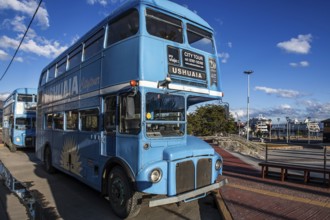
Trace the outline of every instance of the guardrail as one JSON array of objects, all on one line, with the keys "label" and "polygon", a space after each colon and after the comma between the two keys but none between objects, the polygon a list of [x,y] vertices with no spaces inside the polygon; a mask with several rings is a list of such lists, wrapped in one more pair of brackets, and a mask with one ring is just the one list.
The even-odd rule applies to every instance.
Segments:
[{"label": "guardrail", "polygon": [[[319,148],[305,148],[297,146],[292,147],[283,145],[284,146],[280,146],[272,147],[266,146],[265,155],[265,161],[258,164],[262,167],[262,178],[264,178],[267,174],[268,176],[269,168],[277,168],[281,170],[281,180],[283,181],[288,175],[288,170],[303,171],[304,173],[304,182],[306,183],[310,181],[310,173],[318,173],[323,174],[323,182],[326,183],[326,180],[330,186],[330,151],[327,147]],[[326,175],[329,175],[328,181]]]}]

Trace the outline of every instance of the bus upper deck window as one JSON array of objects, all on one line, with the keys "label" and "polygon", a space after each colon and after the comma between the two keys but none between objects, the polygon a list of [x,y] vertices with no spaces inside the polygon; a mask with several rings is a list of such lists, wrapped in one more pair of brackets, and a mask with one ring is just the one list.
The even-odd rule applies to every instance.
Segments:
[{"label": "bus upper deck window", "polygon": [[213,44],[212,35],[211,33],[201,29],[197,27],[190,24],[187,24],[187,30],[188,40],[189,44],[193,47],[204,51],[210,53],[214,53],[214,48]]},{"label": "bus upper deck window", "polygon": [[146,21],[147,29],[148,33],[155,36],[168,40],[180,43],[183,43],[182,23],[180,20],[159,12],[154,11],[150,9],[147,9]]},{"label": "bus upper deck window", "polygon": [[47,75],[47,71],[45,71],[42,73],[42,77],[41,80],[40,85],[44,85],[46,82]]},{"label": "bus upper deck window", "polygon": [[67,57],[62,58],[58,63],[57,66],[57,71],[56,75],[59,76],[65,72],[66,70],[66,65]]},{"label": "bus upper deck window", "polygon": [[55,78],[55,69],[56,65],[54,65],[49,69],[47,82],[48,82]]},{"label": "bus upper deck window", "polygon": [[68,69],[72,69],[74,67],[80,64],[81,63],[82,51],[81,46],[78,47],[69,54],[69,64]]},{"label": "bus upper deck window", "polygon": [[102,28],[101,30],[97,32],[97,33],[87,40],[85,44],[84,55],[84,60],[85,60],[95,55],[100,52],[103,48],[104,34],[104,29]]},{"label": "bus upper deck window", "polygon": [[133,10],[114,20],[109,23],[108,31],[107,46],[109,46],[117,42],[132,36],[136,34],[138,32],[139,28],[139,15],[137,10]]}]

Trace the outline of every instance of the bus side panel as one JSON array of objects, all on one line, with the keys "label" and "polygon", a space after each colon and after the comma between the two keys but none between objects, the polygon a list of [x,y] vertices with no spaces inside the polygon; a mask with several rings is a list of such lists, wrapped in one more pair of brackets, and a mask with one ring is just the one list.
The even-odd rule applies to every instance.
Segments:
[{"label": "bus side panel", "polygon": [[131,168],[135,174],[138,172],[138,163],[140,159],[139,156],[139,136],[128,136],[124,135],[126,136],[118,136],[117,139],[117,157],[122,158],[126,161],[126,162]]},{"label": "bus side panel", "polygon": [[84,178],[84,181],[89,185],[96,189],[99,188],[101,167],[100,166],[100,142],[101,140],[99,132],[80,132],[78,140],[79,144],[78,145],[78,149],[77,156],[80,157],[76,159],[77,172],[74,173]]},{"label": "bus side panel", "polygon": [[60,167],[61,155],[62,150],[64,145],[64,141],[63,140],[64,134],[63,130],[53,130],[53,131],[49,133],[52,133],[52,138],[53,140],[51,148],[52,150],[53,161],[52,161],[54,166],[59,167]]},{"label": "bus side panel", "polygon": [[104,51],[104,58],[102,63],[103,67],[101,85],[102,88],[109,86],[118,84],[128,82],[133,79],[138,79],[138,71],[139,63],[138,65],[139,45],[139,39],[135,37],[126,41],[118,43],[112,46]]},{"label": "bus side panel", "polygon": [[156,82],[160,80],[164,80],[167,75],[167,68],[165,68],[167,61],[167,50],[166,52],[164,48],[166,48],[165,43],[160,40],[147,37],[145,37],[141,39],[142,43],[143,46],[144,44],[145,49],[141,51],[142,56],[141,60],[142,70],[144,75],[140,77],[145,80],[151,81],[155,81]]}]

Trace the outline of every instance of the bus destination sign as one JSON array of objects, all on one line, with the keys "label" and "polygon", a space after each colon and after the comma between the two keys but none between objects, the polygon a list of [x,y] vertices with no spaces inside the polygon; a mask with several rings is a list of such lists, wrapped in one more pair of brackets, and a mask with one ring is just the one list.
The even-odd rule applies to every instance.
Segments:
[{"label": "bus destination sign", "polygon": [[205,80],[206,80],[206,74],[202,72],[188,69],[175,66],[169,65],[169,73],[172,74],[180,76],[188,77],[196,79]]},{"label": "bus destination sign", "polygon": [[183,60],[183,64],[185,67],[197,69],[203,71],[205,71],[205,60],[204,56],[187,50],[183,50],[182,53]]}]

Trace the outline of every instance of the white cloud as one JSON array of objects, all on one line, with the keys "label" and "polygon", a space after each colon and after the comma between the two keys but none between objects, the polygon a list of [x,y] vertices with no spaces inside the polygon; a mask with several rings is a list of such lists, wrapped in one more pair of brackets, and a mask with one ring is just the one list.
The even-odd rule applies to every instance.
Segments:
[{"label": "white cloud", "polygon": [[[101,6],[105,6],[109,3],[105,0],[87,0],[87,3],[91,5],[98,4],[103,5]],[[114,0],[111,0],[111,2],[114,2]]]},{"label": "white cloud", "polygon": [[11,94],[9,93],[0,93],[0,100],[3,101]]},{"label": "white cloud", "polygon": [[[49,58],[53,58],[57,56],[65,50],[67,49],[67,46],[62,46],[56,41],[49,41],[41,38],[37,38],[35,39],[30,39],[23,42],[20,48],[20,50],[26,52],[31,53]],[[13,39],[6,36],[2,36],[1,38],[0,36],[0,48],[8,48],[15,49],[15,51],[19,44],[19,40]]]},{"label": "white cloud", "polygon": [[[23,13],[29,15],[32,19],[32,17],[36,10],[38,5],[38,2],[33,0],[25,0],[21,1],[17,0],[0,0],[0,9],[12,10]],[[49,18],[48,11],[44,7],[43,3],[38,10],[37,14],[36,15],[37,24],[40,26],[44,28],[48,28],[49,26]]]},{"label": "white cloud", "polygon": [[308,35],[298,35],[298,37],[296,38],[292,38],[288,41],[281,42],[277,44],[277,48],[278,47],[284,50],[289,53],[306,54],[308,54],[311,48],[312,36],[311,34],[306,34]]},{"label": "white cloud", "polygon": [[298,63],[293,62],[289,64],[290,66],[295,67],[308,67],[309,66],[309,62],[307,61],[302,61]]},{"label": "white cloud", "polygon": [[232,48],[232,42],[228,42],[227,44],[229,48]]},{"label": "white cloud", "polygon": [[222,63],[227,63],[228,60],[230,56],[229,53],[223,52],[222,53],[218,53],[218,57],[220,58]]},{"label": "white cloud", "polygon": [[7,60],[8,58],[8,54],[4,51],[0,49],[0,60]]},{"label": "white cloud", "polygon": [[292,90],[281,89],[277,89],[265,87],[256,86],[255,89],[256,90],[262,91],[268,94],[273,94],[279,96],[277,97],[290,98],[296,98],[302,95],[300,92]]}]

